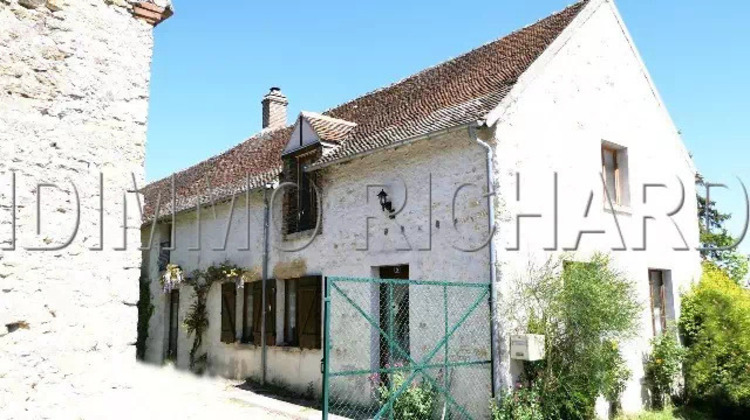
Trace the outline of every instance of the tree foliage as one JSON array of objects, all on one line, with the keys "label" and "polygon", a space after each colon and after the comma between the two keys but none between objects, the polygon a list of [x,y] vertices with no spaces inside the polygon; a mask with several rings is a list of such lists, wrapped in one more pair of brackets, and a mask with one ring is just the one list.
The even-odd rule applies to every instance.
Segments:
[{"label": "tree foliage", "polygon": [[[699,223],[700,239],[702,249],[701,253],[704,260],[712,262],[726,272],[732,280],[740,284],[744,282],[750,268],[748,262],[748,256],[737,252],[736,249],[726,250],[720,249],[735,246],[736,239],[727,231],[725,224],[732,218],[731,214],[721,212],[717,209],[715,200],[709,200],[698,193],[697,196]],[[696,182],[698,186],[704,186],[705,182],[699,174]]]},{"label": "tree foliage", "polygon": [[524,375],[525,386],[539,390],[544,418],[559,418],[568,419],[593,418],[596,399],[600,395],[605,395],[613,401],[617,401],[630,374],[618,348],[620,342],[636,335],[641,308],[634,285],[620,273],[612,268],[608,256],[596,255],[591,261],[584,263],[565,263],[560,275],[560,262],[549,261],[544,267],[531,269],[530,274],[520,287],[514,300],[519,308],[513,308],[514,312],[527,314],[521,322],[531,333],[544,334],[546,355],[543,361],[526,363]]},{"label": "tree foliage", "polygon": [[664,409],[669,403],[670,397],[678,393],[677,385],[681,372],[681,368],[684,357],[685,350],[678,341],[677,334],[673,326],[664,333],[652,339],[651,344],[651,350],[647,358],[645,365],[645,380],[651,391],[652,407],[658,409]]},{"label": "tree foliage", "polygon": [[722,417],[732,415],[743,418],[750,415],[750,291],[744,289],[731,280],[725,272],[710,262],[704,262],[703,267],[704,271],[701,281],[683,297],[682,312],[680,320],[680,328],[684,338],[684,342],[688,349],[684,366],[687,396],[694,402],[704,402],[715,408],[723,409]]}]

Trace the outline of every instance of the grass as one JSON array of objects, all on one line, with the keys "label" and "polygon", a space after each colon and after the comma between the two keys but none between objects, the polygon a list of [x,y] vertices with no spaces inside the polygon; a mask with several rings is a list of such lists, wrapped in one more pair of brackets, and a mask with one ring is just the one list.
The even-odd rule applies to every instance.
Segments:
[{"label": "grass", "polygon": [[670,408],[660,411],[648,411],[633,415],[626,415],[618,417],[618,420],[711,420],[714,418],[692,408],[679,407],[677,408]]}]

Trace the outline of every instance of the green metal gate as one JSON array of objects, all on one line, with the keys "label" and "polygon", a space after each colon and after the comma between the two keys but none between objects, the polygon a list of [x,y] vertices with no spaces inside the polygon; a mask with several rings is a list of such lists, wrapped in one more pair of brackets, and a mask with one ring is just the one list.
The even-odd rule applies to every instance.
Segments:
[{"label": "green metal gate", "polygon": [[376,419],[480,419],[489,417],[489,406],[492,395],[492,368],[489,283],[428,281],[367,278],[327,277],[325,288],[324,354],[323,365],[323,418]]}]

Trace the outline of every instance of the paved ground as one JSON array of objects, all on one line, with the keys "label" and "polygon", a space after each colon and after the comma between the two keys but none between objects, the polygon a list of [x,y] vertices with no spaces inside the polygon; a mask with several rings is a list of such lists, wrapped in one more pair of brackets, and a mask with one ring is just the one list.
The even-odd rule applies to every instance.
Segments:
[{"label": "paved ground", "polygon": [[158,368],[138,365],[133,368],[133,386],[129,389],[114,390],[99,401],[88,401],[84,410],[79,411],[81,418],[90,419],[196,419],[231,418],[260,419],[276,419],[295,418],[282,414],[290,408],[284,406],[278,407],[275,401],[236,387],[242,382],[218,378],[203,378],[184,372],[179,372],[170,367]]},{"label": "paved ground", "polygon": [[185,372],[178,371],[171,367],[154,367],[133,362],[117,371],[119,382],[126,385],[108,389],[105,382],[91,383],[95,387],[101,387],[101,393],[96,398],[72,395],[60,405],[62,409],[42,413],[26,411],[22,401],[12,401],[8,404],[0,404],[0,420],[50,419],[76,420],[85,419],[169,420],[235,418],[259,420],[272,419],[294,419],[305,420],[322,418],[319,411],[258,394],[249,390],[247,386],[240,387],[243,381],[201,377]]}]

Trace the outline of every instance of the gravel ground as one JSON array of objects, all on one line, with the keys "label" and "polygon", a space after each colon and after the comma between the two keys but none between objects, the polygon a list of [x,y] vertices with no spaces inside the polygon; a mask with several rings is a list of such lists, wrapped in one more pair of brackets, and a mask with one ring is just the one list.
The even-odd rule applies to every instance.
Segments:
[{"label": "gravel ground", "polygon": [[252,403],[258,396],[250,391],[237,388],[244,381],[234,381],[221,378],[202,378],[189,373],[180,372],[171,367],[152,367],[134,363],[122,372],[124,387],[104,390],[96,397],[81,397],[64,403],[61,409],[51,412],[27,412],[21,401],[16,401],[6,405],[0,404],[0,419],[56,419],[88,420],[93,419],[118,419],[139,420],[143,419],[168,420],[231,418],[258,419],[283,419],[288,417],[267,411]]}]

